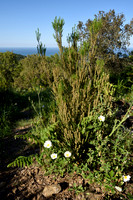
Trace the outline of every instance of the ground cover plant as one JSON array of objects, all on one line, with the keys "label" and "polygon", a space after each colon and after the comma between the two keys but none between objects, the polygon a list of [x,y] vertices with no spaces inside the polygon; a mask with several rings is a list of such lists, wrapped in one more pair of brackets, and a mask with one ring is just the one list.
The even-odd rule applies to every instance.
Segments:
[{"label": "ground cover plant", "polygon": [[[41,167],[43,168],[45,175],[54,174],[54,176],[62,176],[76,174],[80,175],[88,184],[96,183],[101,187],[104,194],[109,195],[117,194],[121,195],[125,189],[126,182],[131,181],[131,174],[127,173],[132,164],[132,132],[124,126],[124,122],[128,119],[131,114],[132,104],[120,121],[117,116],[118,109],[113,106],[115,101],[120,97],[119,92],[123,86],[123,91],[131,92],[131,74],[128,73],[133,66],[132,57],[129,57],[127,71],[126,80],[118,92],[118,80],[121,80],[121,71],[118,79],[113,78],[112,70],[112,63],[117,62],[124,66],[124,62],[117,57],[119,56],[113,52],[114,48],[125,48],[125,44],[128,44],[129,38],[131,34],[131,25],[123,26],[123,15],[115,15],[114,10],[107,13],[101,12],[92,20],[88,20],[85,28],[80,21],[78,27],[72,28],[72,33],[68,35],[68,47],[62,47],[62,39],[64,20],[56,17],[52,24],[55,32],[54,36],[60,49],[60,54],[49,58],[45,56],[46,49],[42,50],[42,43],[40,43],[40,35],[39,30],[36,32],[38,44],[38,55],[29,56],[20,60],[19,65],[20,72],[18,76],[14,76],[11,83],[16,90],[22,93],[27,93],[29,96],[28,100],[36,115],[32,123],[32,128],[28,133],[21,135],[17,135],[14,137],[26,139],[33,147],[36,143],[39,147],[39,153],[33,154],[29,156],[20,156],[8,165],[8,167],[15,166],[24,167],[31,164],[36,160]],[[85,186],[78,186],[74,185],[72,189],[79,193],[85,190]],[[117,23],[117,26],[112,35],[112,26],[115,27]],[[6,116],[4,113],[2,118],[7,122]]]}]

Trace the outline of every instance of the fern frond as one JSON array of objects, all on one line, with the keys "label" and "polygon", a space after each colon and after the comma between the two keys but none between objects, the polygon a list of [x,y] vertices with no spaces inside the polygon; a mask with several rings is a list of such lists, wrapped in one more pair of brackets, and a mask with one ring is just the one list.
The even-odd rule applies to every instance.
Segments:
[{"label": "fern frond", "polygon": [[36,154],[35,157],[37,162],[41,165],[43,165],[43,157],[45,154],[44,150],[43,153],[42,151],[40,155]]},{"label": "fern frond", "polygon": [[55,131],[56,125],[57,127],[58,122],[55,123],[50,125],[46,128],[46,133],[50,134],[50,133]]},{"label": "fern frond", "polygon": [[35,156],[36,155],[31,155],[27,157],[23,156],[20,156],[14,160],[14,161],[7,165],[7,167],[14,167],[18,166],[19,167],[23,167],[31,165],[33,163],[33,159]]},{"label": "fern frond", "polygon": [[24,139],[24,140],[27,139],[27,134],[23,135],[15,135],[14,138],[17,139],[17,138]]},{"label": "fern frond", "polygon": [[15,139],[18,138],[25,139],[23,140],[28,139],[26,140],[30,139],[32,143],[33,142],[36,144],[40,143],[40,141],[39,137],[33,134],[28,133],[24,135],[15,135]]}]

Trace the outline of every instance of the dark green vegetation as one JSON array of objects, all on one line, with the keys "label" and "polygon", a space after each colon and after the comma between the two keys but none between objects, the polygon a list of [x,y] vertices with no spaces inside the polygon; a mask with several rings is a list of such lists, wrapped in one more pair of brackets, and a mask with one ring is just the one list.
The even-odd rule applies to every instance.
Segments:
[{"label": "dark green vegetation", "polygon": [[[90,183],[95,181],[104,186],[103,192],[111,193],[115,193],[115,186],[122,187],[123,183],[122,178],[130,169],[131,165],[132,141],[131,130],[125,128],[124,123],[131,114],[130,107],[124,117],[119,120],[117,116],[117,110],[113,106],[116,101],[125,99],[130,103],[132,102],[133,86],[132,87],[133,63],[133,56],[131,51],[130,56],[120,55],[114,51],[124,49],[126,52],[126,45],[128,45],[130,37],[133,33],[133,21],[128,24],[124,25],[124,14],[116,15],[113,10],[108,13],[100,12],[95,16],[94,20],[88,20],[84,26],[80,21],[77,27],[72,28],[72,33],[68,35],[68,47],[62,47],[62,39],[64,20],[56,17],[52,25],[55,32],[54,36],[59,47],[60,55],[56,55],[49,57],[45,56],[46,48],[41,46],[39,28],[36,33],[38,44],[38,55],[28,56],[19,60],[13,53],[7,52],[0,55],[0,108],[1,114],[0,119],[1,123],[0,134],[0,138],[3,138],[11,133],[11,129],[21,117],[21,111],[30,110],[31,114],[33,127],[31,131],[24,135],[17,136],[25,139],[29,139],[34,144],[38,144],[40,148],[40,154],[33,155],[29,157],[19,157],[8,166],[23,166],[31,164],[34,157],[38,163],[44,167],[44,170],[49,169],[46,173],[54,173],[63,176],[66,172],[71,173],[75,172],[81,176]],[[48,149],[44,148],[44,143],[48,140],[52,141],[52,148]],[[64,158],[65,151],[70,151],[72,155],[70,158]],[[58,153],[56,161],[51,159],[51,153]],[[101,115],[105,117],[105,121],[101,121],[97,118]]]}]

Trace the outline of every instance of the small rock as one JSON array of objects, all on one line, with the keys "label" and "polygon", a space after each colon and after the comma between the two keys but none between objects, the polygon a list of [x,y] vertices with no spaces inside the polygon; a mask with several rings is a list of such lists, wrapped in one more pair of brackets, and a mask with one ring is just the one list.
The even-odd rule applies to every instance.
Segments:
[{"label": "small rock", "polygon": [[35,168],[34,171],[35,174],[38,174],[39,172],[39,168]]},{"label": "small rock", "polygon": [[98,194],[90,192],[91,191],[86,191],[85,193],[87,198],[88,197],[90,198],[88,199],[95,200],[100,200],[102,196],[102,194]]},{"label": "small rock", "polygon": [[90,185],[89,188],[90,192],[95,192],[96,191],[94,186],[92,185]]},{"label": "small rock", "polygon": [[74,199],[78,200],[82,200],[80,199],[85,200],[85,198],[84,194],[80,194],[76,195],[76,198]]},{"label": "small rock", "polygon": [[95,188],[97,193],[101,193],[101,188],[99,187],[97,187]]},{"label": "small rock", "polygon": [[71,179],[69,181],[69,187],[73,187],[74,181],[75,180]]},{"label": "small rock", "polygon": [[42,194],[41,196],[37,196],[37,200],[45,200],[45,198]]},{"label": "small rock", "polygon": [[13,196],[13,195],[11,192],[7,194],[7,196],[10,200]]},{"label": "small rock", "polygon": [[37,177],[36,182],[40,185],[44,184],[43,183],[43,180],[41,180],[38,178]]},{"label": "small rock", "polygon": [[52,184],[54,185],[45,186],[45,187],[42,193],[45,197],[49,197],[53,195],[54,194],[56,194],[60,192],[61,190],[61,186],[58,184]]},{"label": "small rock", "polygon": [[15,192],[16,194],[17,188],[13,188],[12,191],[15,195]]}]

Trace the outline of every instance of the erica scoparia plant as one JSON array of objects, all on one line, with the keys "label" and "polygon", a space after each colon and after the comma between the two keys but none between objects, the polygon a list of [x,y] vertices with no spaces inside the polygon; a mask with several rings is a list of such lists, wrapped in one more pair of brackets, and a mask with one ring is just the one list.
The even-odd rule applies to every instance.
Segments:
[{"label": "erica scoparia plant", "polygon": [[63,49],[62,43],[62,39],[63,27],[65,23],[64,19],[59,18],[61,17],[57,18],[57,15],[52,23],[53,28],[55,32],[55,34],[53,35],[56,41],[59,48],[61,57],[62,57]]},{"label": "erica scoparia plant", "polygon": [[39,31],[39,27],[36,32],[35,30],[36,35],[37,43],[38,41],[37,50],[38,54],[42,56],[45,56],[46,52],[46,49],[44,44],[44,48],[42,42],[40,42],[41,34]]}]

